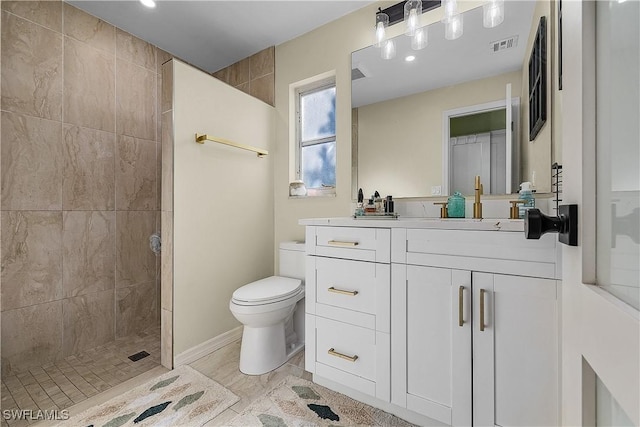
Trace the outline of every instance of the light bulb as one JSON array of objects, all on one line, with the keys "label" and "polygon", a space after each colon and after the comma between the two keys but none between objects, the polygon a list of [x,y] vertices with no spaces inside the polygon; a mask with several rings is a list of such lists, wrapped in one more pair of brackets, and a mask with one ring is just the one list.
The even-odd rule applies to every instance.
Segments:
[{"label": "light bulb", "polygon": [[491,1],[483,5],[483,24],[485,28],[493,28],[501,24],[504,20],[504,0],[491,0]]},{"label": "light bulb", "polygon": [[461,14],[458,14],[451,17],[445,24],[445,38],[448,40],[454,40],[460,37],[463,33],[463,19]]},{"label": "light bulb", "polygon": [[140,0],[141,3],[145,6],[149,8],[155,8],[156,6],[156,4],[154,0]]},{"label": "light bulb", "polygon": [[385,42],[384,43],[381,50],[381,57],[386,60],[394,58],[396,54],[396,50],[394,41],[390,39]]},{"label": "light bulb", "polygon": [[417,58],[413,55],[408,55],[410,56],[406,56],[405,59],[406,62],[411,62],[415,60]]},{"label": "light bulb", "polygon": [[386,28],[389,23],[389,17],[386,13],[378,12],[376,15],[376,22],[374,40],[374,47],[382,47],[383,43],[386,39]]},{"label": "light bulb", "polygon": [[419,50],[425,48],[427,45],[428,40],[427,33],[427,27],[423,27],[417,29],[414,34],[411,41],[411,48],[414,50]]},{"label": "light bulb", "polygon": [[442,19],[443,23],[451,19],[456,15],[458,14],[457,5],[457,4],[456,0],[443,0],[444,2],[443,8],[444,10],[444,15]]},{"label": "light bulb", "polygon": [[376,47],[380,47],[386,35],[386,31],[382,22],[379,22],[376,27],[375,38],[375,45]]},{"label": "light bulb", "polygon": [[416,30],[419,26],[419,17],[422,12],[422,0],[407,0],[404,7],[405,34],[409,36],[413,36]]},{"label": "light bulb", "polygon": [[418,19],[417,14],[415,8],[410,11],[409,17],[406,24],[407,28],[406,27],[406,32],[409,36],[414,34],[418,24]]}]

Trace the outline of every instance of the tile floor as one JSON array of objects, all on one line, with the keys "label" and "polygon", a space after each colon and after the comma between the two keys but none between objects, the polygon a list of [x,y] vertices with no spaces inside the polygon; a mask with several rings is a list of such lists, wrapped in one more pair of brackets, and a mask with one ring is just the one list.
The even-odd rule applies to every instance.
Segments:
[{"label": "tile floor", "polygon": [[239,370],[240,341],[238,340],[190,364],[191,367],[219,383],[237,395],[241,399],[209,422],[204,427],[222,426],[242,411],[254,401],[258,399],[272,389],[281,381],[289,375],[300,377],[311,381],[312,374],[304,370],[304,351],[300,352],[285,364],[277,369],[264,375],[252,376],[242,374]]},{"label": "tile floor", "polygon": [[[17,372],[2,378],[0,406],[2,410],[22,409],[27,410],[49,410],[66,409],[86,399],[160,365],[160,328],[155,328],[129,337],[121,338],[107,344],[64,359],[56,363],[34,368],[23,372]],[[1,426],[17,427],[28,424],[25,420],[8,421],[3,418]],[[128,356],[143,350],[147,351],[150,355],[136,362],[131,361]]]}]

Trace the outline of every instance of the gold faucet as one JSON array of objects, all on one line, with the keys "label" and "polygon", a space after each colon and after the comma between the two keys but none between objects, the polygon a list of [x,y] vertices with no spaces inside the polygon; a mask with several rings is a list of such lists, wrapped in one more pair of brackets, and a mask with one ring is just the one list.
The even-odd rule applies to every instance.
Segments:
[{"label": "gold faucet", "polygon": [[482,219],[482,209],[481,196],[483,193],[483,186],[480,182],[480,176],[475,176],[475,200],[473,206],[473,219]]}]

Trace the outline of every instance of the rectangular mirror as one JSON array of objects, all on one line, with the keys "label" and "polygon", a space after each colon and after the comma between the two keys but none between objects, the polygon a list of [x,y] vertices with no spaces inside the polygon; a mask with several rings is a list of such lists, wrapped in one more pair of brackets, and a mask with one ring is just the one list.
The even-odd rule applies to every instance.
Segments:
[{"label": "rectangular mirror", "polygon": [[[512,1],[506,0],[504,22],[494,28],[484,28],[482,6],[463,13],[464,34],[456,40],[445,40],[444,23],[438,22],[427,26],[428,45],[422,50],[411,50],[411,38],[403,35],[394,38],[397,53],[393,59],[382,59],[380,49],[370,46],[352,53],[352,89],[353,153],[357,184],[367,196],[375,191],[397,197],[423,197],[452,194],[457,191],[467,195],[473,194],[474,176],[481,175],[485,194],[517,193],[519,182],[534,180],[538,194],[551,192],[551,125],[548,119],[534,141],[528,142],[528,63],[540,16],[549,16],[550,7],[547,1]],[[551,67],[548,53],[544,66]]]}]

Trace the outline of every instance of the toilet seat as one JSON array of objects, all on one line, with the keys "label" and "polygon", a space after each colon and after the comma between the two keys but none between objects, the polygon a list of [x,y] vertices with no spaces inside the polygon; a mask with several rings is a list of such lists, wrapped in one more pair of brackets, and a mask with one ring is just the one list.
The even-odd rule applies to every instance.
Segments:
[{"label": "toilet seat", "polygon": [[232,303],[244,306],[251,306],[269,304],[278,302],[293,298],[299,295],[304,289],[301,280],[278,276],[272,276],[245,285],[237,289],[232,296]]}]

